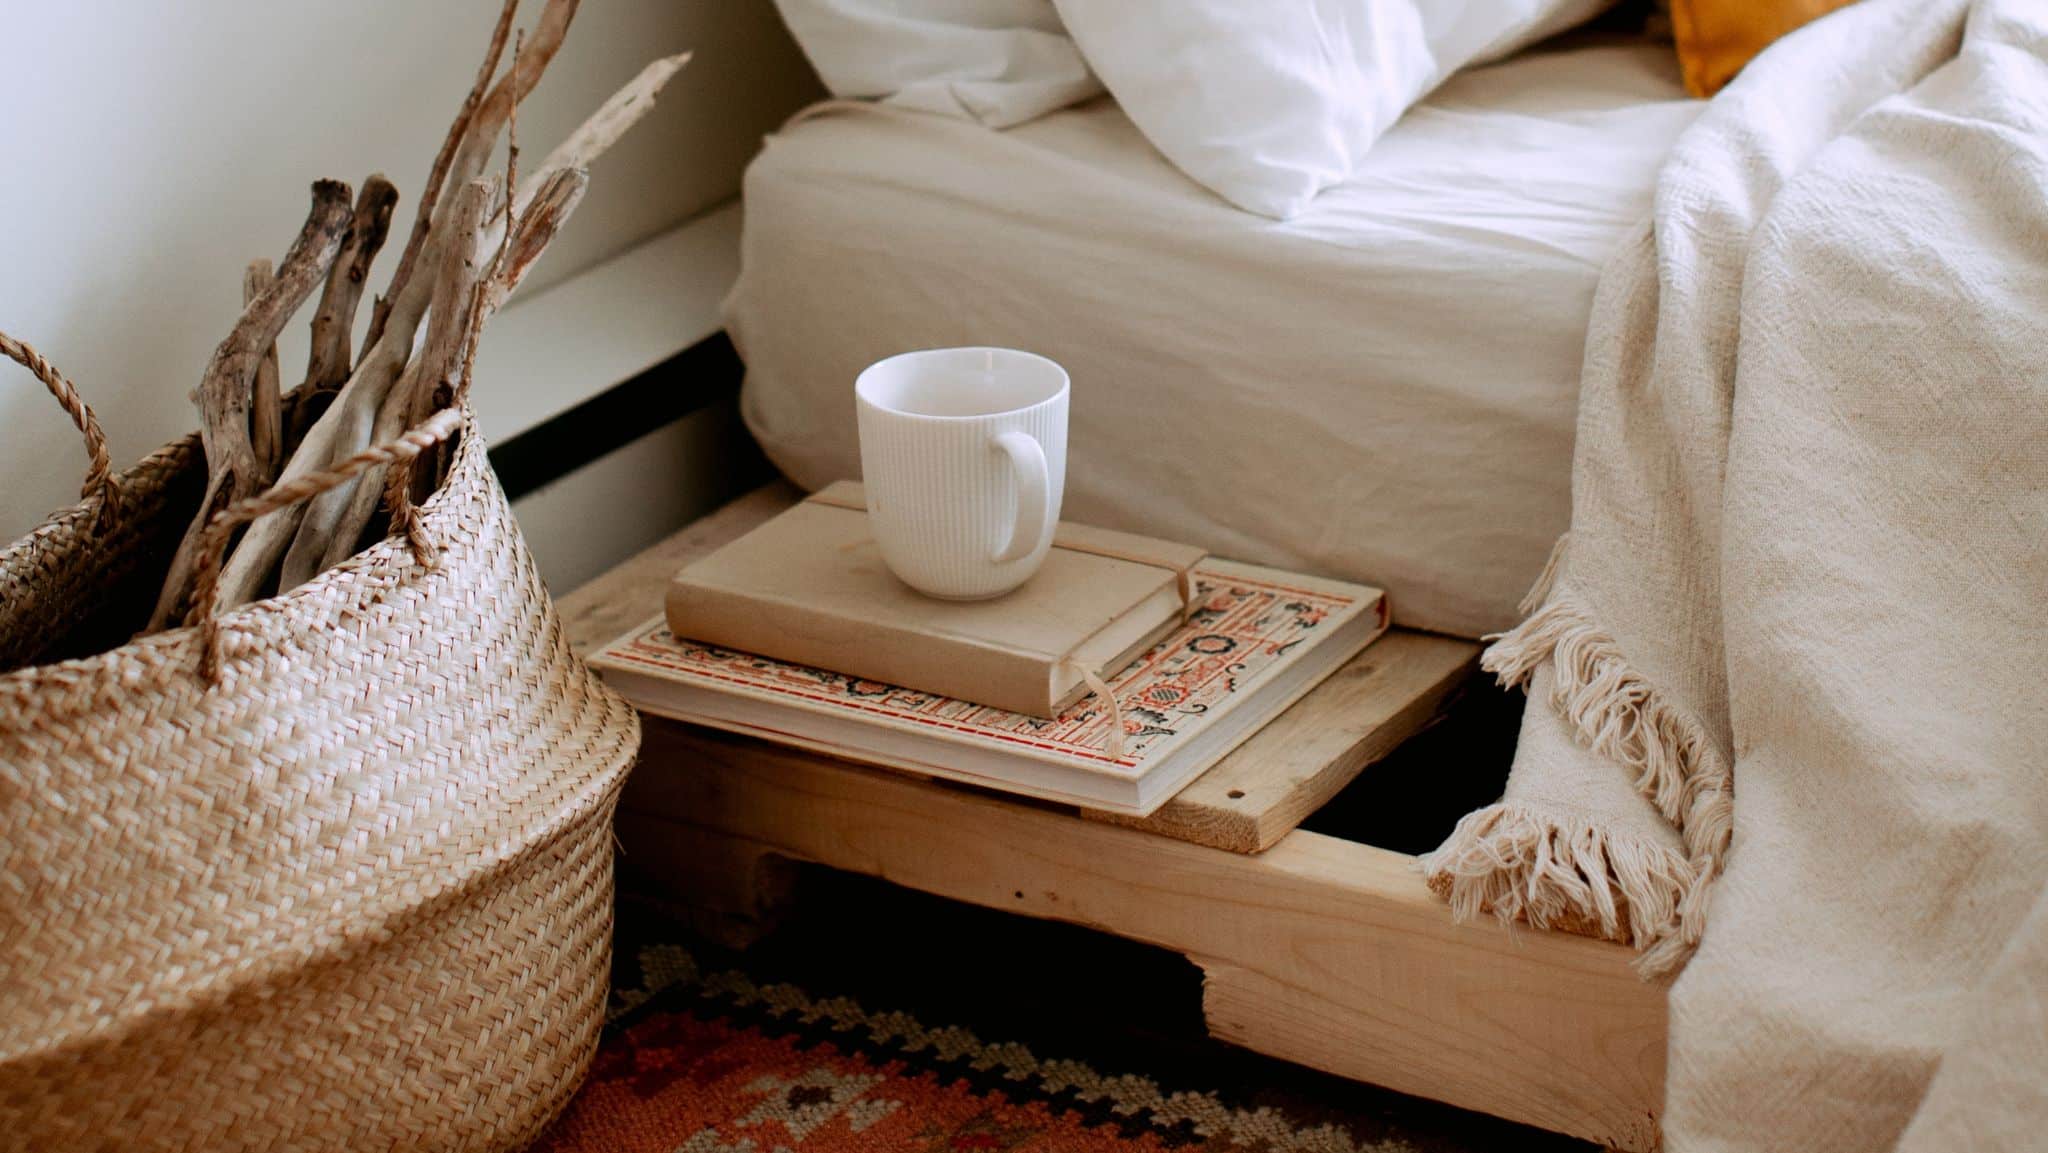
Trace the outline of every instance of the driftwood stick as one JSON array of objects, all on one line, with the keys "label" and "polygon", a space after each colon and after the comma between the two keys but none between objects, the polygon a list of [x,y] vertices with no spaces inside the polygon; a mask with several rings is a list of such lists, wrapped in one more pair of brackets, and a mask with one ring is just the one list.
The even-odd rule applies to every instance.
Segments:
[{"label": "driftwood stick", "polygon": [[373,305],[372,316],[364,347],[374,346],[384,332],[393,304],[408,284],[430,234],[449,169],[475,117],[500,60],[519,5],[519,0],[505,0],[488,42],[487,48],[471,87],[457,113],[430,168],[407,242],[385,293]]},{"label": "driftwood stick", "polygon": [[[516,107],[532,90],[559,49],[581,0],[548,0],[529,35],[522,37],[520,58],[492,86],[480,104],[474,108],[445,174],[446,181],[457,189],[481,176],[496,146],[497,137]],[[431,209],[433,216],[417,258],[427,267],[438,267],[437,237],[448,234],[444,226],[452,197],[446,197]],[[393,313],[402,310],[407,293],[418,294],[424,286],[413,276],[401,284],[394,275],[394,283],[387,288],[388,307],[380,300],[379,309]],[[494,39],[492,55],[502,51],[502,41]],[[376,327],[377,313],[373,312],[373,330],[382,333]],[[459,236],[449,242],[461,243]]]},{"label": "driftwood stick", "polygon": [[386,238],[400,192],[382,173],[374,173],[365,182],[356,202],[351,231],[326,283],[312,323],[312,343],[306,380],[309,389],[335,391],[344,383],[351,368],[353,321],[370,267]]},{"label": "driftwood stick", "polygon": [[[502,306],[565,222],[587,189],[587,169],[653,108],[655,100],[668,81],[692,58],[687,52],[653,61],[545,157],[540,167],[521,184],[502,221],[493,221],[491,239],[503,244],[486,287],[490,300],[485,315]],[[536,212],[541,200],[559,200],[558,206],[548,212]],[[515,269],[509,276],[498,272],[508,264]]]},{"label": "driftwood stick", "polygon": [[364,183],[356,200],[350,231],[328,276],[312,321],[311,346],[305,384],[289,405],[285,444],[288,452],[296,446],[350,374],[354,321],[370,268],[386,239],[399,191],[382,173],[373,173]]},{"label": "driftwood stick", "polygon": [[[472,286],[470,298],[462,302],[464,335],[454,371],[461,375],[461,391],[468,391],[468,368],[473,362],[473,351],[483,323],[481,304],[483,286],[502,266],[506,246],[512,234],[520,152],[518,129],[518,100],[508,107],[506,122],[506,158],[501,201],[503,238]],[[386,472],[383,497],[394,532],[402,525],[410,532],[419,522],[415,504],[427,501],[445,473],[451,457],[451,447],[445,440],[426,455],[425,467],[418,457]],[[407,424],[416,422],[451,404],[455,390],[448,382],[449,369],[445,366],[427,377],[433,387],[412,390],[407,411]],[[512,55],[512,71],[516,74],[524,55],[524,31],[515,34]],[[484,241],[480,232],[476,240],[480,252]],[[367,491],[358,493],[357,501],[367,499]]]},{"label": "driftwood stick", "polygon": [[[338,463],[333,469],[307,474],[230,505],[211,517],[203,536],[208,547],[200,549],[204,562],[195,581],[194,611],[201,641],[200,674],[211,684],[218,680],[220,628],[217,586],[219,571],[218,558],[233,530],[252,519],[297,503],[360,474],[364,469],[396,460],[404,460],[446,439],[460,427],[460,412],[450,410],[388,442],[381,443]],[[434,562],[431,542],[421,536],[412,541],[416,559],[426,565]]]},{"label": "driftwood stick", "polygon": [[580,0],[549,0],[528,35],[522,38],[519,57],[503,77],[499,78],[478,110],[472,130],[466,136],[451,168],[450,179],[461,184],[475,179],[482,173],[496,147],[497,136],[513,112],[513,108],[529,94],[559,49]]},{"label": "driftwood stick", "polygon": [[[529,35],[522,35],[510,70],[496,82],[480,108],[451,168],[451,178],[465,184],[480,177],[495,147],[498,134],[516,115],[516,107],[531,91],[558,50],[581,0],[548,0]],[[519,186],[508,184],[505,223],[513,220],[530,200],[539,182],[534,178],[514,196],[511,189]],[[446,229],[452,243],[459,239]]]},{"label": "driftwood stick", "polygon": [[[386,326],[367,349],[338,398],[309,430],[280,475],[280,484],[317,470],[368,445],[376,414],[410,356],[413,341],[430,301],[431,283],[416,276],[390,292]],[[577,0],[549,0],[525,42],[523,59],[495,83],[476,113],[449,168],[448,178],[459,188],[482,173],[510,107],[530,91],[558,49],[577,6]],[[293,543],[304,512],[298,505],[275,511],[251,523],[220,576],[220,598],[224,609],[252,600]],[[449,229],[430,227],[419,258],[432,268],[438,259],[435,235]],[[436,211],[436,219],[450,207],[446,196]]]},{"label": "driftwood stick", "polygon": [[215,351],[194,397],[201,410],[201,433],[209,468],[208,491],[173,559],[148,629],[154,632],[184,620],[207,522],[215,512],[260,490],[262,474],[250,435],[254,383],[262,357],[335,259],[350,221],[350,190],[345,183],[323,180],[313,184],[310,214],[267,288],[246,306],[234,329]]},{"label": "driftwood stick", "polygon": [[[362,443],[386,440],[451,403],[458,392],[467,392],[476,341],[489,317],[510,297],[577,206],[588,187],[588,172],[579,166],[535,172],[515,218],[513,197],[504,197],[504,216],[493,222],[488,213],[471,227],[464,202],[455,201],[458,215],[437,229],[436,253],[442,255],[444,275],[461,268],[472,285],[460,299],[447,296],[448,286],[438,281],[433,291],[430,326],[424,350],[384,395],[366,431],[360,434]],[[398,490],[376,469],[315,499],[304,510],[280,571],[279,590],[289,589],[353,555],[382,498],[393,502],[426,499],[439,468],[422,469],[412,460]],[[595,160],[651,109],[660,90],[690,57],[684,54],[652,62],[549,155],[554,163]],[[506,104],[507,187],[517,186],[516,101]],[[498,232],[499,249],[486,276],[483,264],[493,226]],[[515,46],[512,69],[515,76],[526,59],[523,35]],[[440,250],[465,236],[471,239],[460,253]],[[475,301],[450,311],[450,300]]]},{"label": "driftwood stick", "polygon": [[[368,445],[378,411],[409,360],[418,327],[431,301],[431,281],[409,274],[401,284],[397,275],[372,313],[374,336],[335,400],[309,429],[280,476],[280,483],[305,475]],[[527,41],[522,60],[495,83],[463,129],[445,178],[459,188],[480,176],[511,106],[528,94],[557,50],[576,9],[578,0],[549,0]],[[252,522],[220,575],[219,596],[225,609],[251,600],[291,548],[307,510],[290,505]],[[436,225],[452,209],[452,196],[430,209],[423,196],[421,211],[433,213],[415,259],[435,268],[441,258],[436,237],[450,230]],[[492,60],[503,50],[494,33]]]},{"label": "driftwood stick", "polygon": [[[505,232],[509,236],[514,214],[516,191],[519,187],[518,174],[519,144],[517,111],[519,102],[515,102],[509,107],[506,120],[506,169],[502,187],[505,192],[502,208]],[[515,36],[512,60],[512,70],[516,73],[524,54],[524,31]]]},{"label": "driftwood stick", "polygon": [[[338,457],[346,457],[368,445],[376,411],[402,371],[426,302],[422,295],[408,291],[392,315],[395,323],[366,353],[332,403],[315,420],[277,478],[280,485],[326,468]],[[219,585],[220,604],[224,611],[254,599],[290,548],[305,511],[304,506],[290,504],[252,521],[223,568]]]},{"label": "driftwood stick", "polygon": [[[651,62],[546,156],[539,168],[520,185],[502,221],[494,222],[494,238],[503,244],[484,292],[484,318],[504,304],[578,205],[588,186],[588,168],[654,107],[658,95],[673,76],[690,61],[692,54],[685,52]],[[515,172],[516,150],[508,160],[508,183]]]},{"label": "driftwood stick", "polygon": [[[490,310],[501,306],[566,220],[587,187],[587,172],[573,178],[569,174],[586,170],[652,109],[664,85],[692,58],[687,52],[653,61],[562,142],[518,188],[517,196],[508,208],[507,219],[519,219],[518,228],[527,229],[526,251],[517,257],[502,252],[498,261],[516,264],[519,271],[510,278],[494,275],[490,282],[498,286]],[[535,220],[531,226],[525,222],[552,187],[553,195],[566,201],[562,207]],[[491,239],[509,243],[516,238],[505,233],[506,221],[493,221]]]},{"label": "driftwood stick", "polygon": [[498,310],[516,290],[579,204],[589,185],[589,171],[579,168],[542,173],[545,178],[519,218],[505,244],[492,276],[482,287],[478,321],[472,327],[480,333],[483,321]]},{"label": "driftwood stick", "polygon": [[[476,180],[457,190],[447,236],[469,238],[463,246],[449,246],[435,281],[424,346],[379,408],[373,427],[372,442],[381,443],[392,439],[414,424],[411,413],[421,409],[421,421],[438,408],[431,401],[438,394],[453,395],[452,373],[458,366],[473,313],[472,302],[488,261],[482,233],[499,197],[494,185]],[[383,465],[367,470],[351,484],[337,486],[312,500],[284,564],[281,589],[349,559],[378,508],[385,488]]]},{"label": "driftwood stick", "polygon": [[[272,482],[282,461],[282,422],[279,359],[275,343],[266,349],[257,369],[251,398],[250,436],[253,453],[260,468],[259,486],[267,486]],[[267,259],[258,259],[250,263],[245,272],[243,291],[244,308],[255,301],[274,279],[272,263]]]},{"label": "driftwood stick", "polygon": [[[516,103],[507,111],[507,187],[520,189],[517,195],[507,199],[503,218],[493,223],[500,244],[489,275],[479,287],[475,315],[456,379],[465,395],[472,380],[469,371],[485,321],[508,299],[577,206],[588,185],[587,165],[601,156],[650,111],[663,87],[692,57],[688,52],[652,62],[552,151],[523,187],[517,179]],[[422,460],[408,461],[404,468],[415,475],[403,489],[387,485],[387,500],[396,515],[407,500],[424,500],[436,484],[449,447],[444,444],[431,456],[433,467],[422,470]],[[413,393],[406,423],[416,423],[453,400],[438,384],[433,390]],[[380,418],[378,437],[399,426]],[[515,43],[514,69],[523,55],[523,42]],[[359,492],[354,499],[360,507],[366,498]]]},{"label": "driftwood stick", "polygon": [[[322,493],[298,510],[293,534],[281,558],[276,589],[281,594],[311,579],[326,567],[323,562],[329,544],[351,502],[359,480],[353,478]],[[344,447],[365,446],[376,441],[382,408],[388,405],[391,395],[409,387],[418,365],[416,357],[411,365],[399,370],[381,396],[370,390],[357,390],[346,395],[330,412],[347,404]]]},{"label": "driftwood stick", "polygon": [[[556,171],[543,185],[524,216],[510,226],[498,248],[488,276],[478,284],[459,361],[450,375],[455,384],[450,393],[417,394],[409,418],[414,424],[441,408],[461,403],[473,382],[473,370],[478,343],[489,318],[504,304],[572,214],[588,188],[588,170]],[[427,499],[440,482],[448,462],[448,446],[444,443],[436,448],[429,467],[419,458],[394,469],[395,484],[387,485],[386,502],[396,519],[407,512],[406,504]],[[411,472],[410,479],[396,475],[401,472]]]},{"label": "driftwood stick", "polygon": [[652,109],[660,92],[673,76],[690,61],[692,54],[685,52],[650,62],[542,160],[527,186],[521,188],[515,214],[524,214],[528,202],[537,194],[541,183],[558,170],[588,168]]},{"label": "driftwood stick", "polygon": [[[443,148],[454,146],[453,158],[438,175],[458,189],[479,178],[496,146],[498,134],[515,113],[516,107],[531,91],[559,49],[581,0],[548,0],[530,34],[520,36],[520,51],[505,75],[499,78],[475,108],[466,103]],[[414,276],[403,261],[373,313],[372,326],[365,343],[373,349],[391,331],[390,320],[409,315],[415,328],[431,297],[431,284]],[[462,239],[446,226],[454,196],[442,196],[438,188],[430,188],[420,207],[428,219],[413,230],[420,246],[413,258],[433,269],[444,259],[438,248],[444,235],[457,244]],[[495,30],[486,61],[493,66],[503,47],[502,28]],[[414,333],[404,333],[408,347]],[[358,445],[337,451],[353,451]]]}]

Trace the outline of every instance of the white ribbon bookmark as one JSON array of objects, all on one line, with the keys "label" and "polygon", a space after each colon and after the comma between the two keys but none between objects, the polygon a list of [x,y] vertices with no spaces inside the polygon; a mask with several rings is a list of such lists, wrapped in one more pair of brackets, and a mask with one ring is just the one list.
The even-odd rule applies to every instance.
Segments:
[{"label": "white ribbon bookmark", "polygon": [[1106,751],[1112,759],[1120,760],[1124,753],[1125,727],[1122,707],[1106,682],[1097,672],[1071,659],[1061,662],[1077,670],[1090,690],[1106,708],[1109,716],[1110,727]]}]

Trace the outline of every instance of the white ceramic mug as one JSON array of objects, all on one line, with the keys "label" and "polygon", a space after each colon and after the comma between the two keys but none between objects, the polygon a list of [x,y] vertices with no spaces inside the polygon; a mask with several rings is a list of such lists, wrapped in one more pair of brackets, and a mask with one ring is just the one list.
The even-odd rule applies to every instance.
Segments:
[{"label": "white ceramic mug", "polygon": [[998,348],[955,348],[910,352],[876,362],[857,377],[856,394],[863,480],[871,529],[888,568],[912,588],[939,598],[969,600],[997,597],[1023,584],[1039,569],[1050,547],[1063,496],[1069,392],[1068,374],[1054,361],[1030,353]]}]

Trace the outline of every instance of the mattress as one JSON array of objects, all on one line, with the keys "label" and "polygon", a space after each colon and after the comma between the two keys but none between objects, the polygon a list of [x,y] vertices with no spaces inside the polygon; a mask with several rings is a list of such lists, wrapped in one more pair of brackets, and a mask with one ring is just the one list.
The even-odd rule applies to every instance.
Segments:
[{"label": "mattress", "polygon": [[1400,624],[1469,636],[1504,628],[1567,522],[1574,415],[1585,329],[1602,262],[1647,215],[1658,163],[1701,106],[1685,98],[1667,46],[1603,43],[1540,51],[1455,77],[1381,139],[1352,178],[1285,223],[1231,208],[1162,160],[1110,100],[1098,100],[1001,133],[953,119],[868,105],[826,105],[776,133],[745,175],[742,273],[725,306],[728,328],[747,366],[741,410],[771,460],[806,489],[860,475],[852,382],[867,363],[906,349],[973,343],[1021,347],[1059,360],[1073,377],[1065,518],[1195,543],[1220,555],[1383,586]]}]

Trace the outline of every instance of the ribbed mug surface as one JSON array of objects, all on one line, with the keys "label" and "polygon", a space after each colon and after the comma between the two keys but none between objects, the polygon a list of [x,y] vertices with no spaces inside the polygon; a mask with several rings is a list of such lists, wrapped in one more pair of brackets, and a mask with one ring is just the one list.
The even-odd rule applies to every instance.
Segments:
[{"label": "ribbed mug surface", "polygon": [[[859,440],[870,525],[885,562],[900,579],[927,595],[953,599],[982,599],[1008,592],[1031,578],[1046,557],[1063,496],[1069,390],[1066,372],[1047,358],[1012,350],[968,348],[920,351],[889,358],[864,370],[856,384]],[[1000,443],[1005,433],[1024,433],[1043,451],[1048,492],[1042,525],[1019,524],[1029,494],[1019,486],[1024,467]],[[997,560],[1016,532],[1038,535],[1036,546],[1012,560]]]}]

